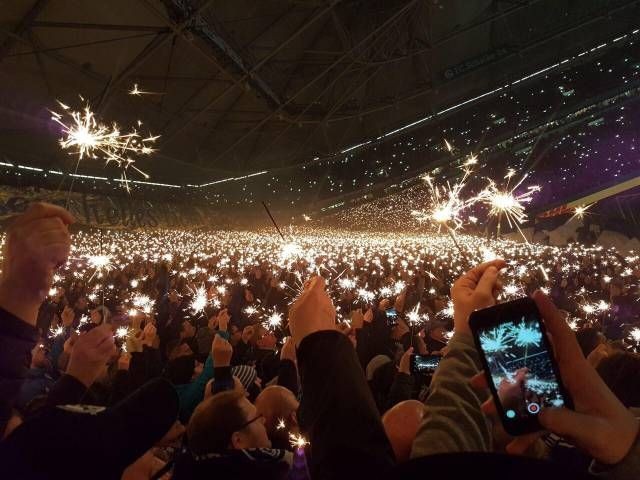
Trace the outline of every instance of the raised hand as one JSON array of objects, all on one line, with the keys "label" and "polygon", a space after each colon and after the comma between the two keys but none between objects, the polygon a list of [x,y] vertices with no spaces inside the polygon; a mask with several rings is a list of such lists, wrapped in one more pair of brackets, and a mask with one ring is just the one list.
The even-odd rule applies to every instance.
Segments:
[{"label": "raised hand", "polygon": [[157,329],[153,323],[147,323],[144,328],[142,334],[142,344],[152,348],[157,334]]},{"label": "raised hand", "polygon": [[577,341],[574,333],[550,299],[540,292],[535,292],[534,299],[551,336],[555,354],[563,381],[574,402],[575,411],[564,408],[546,408],[541,411],[539,419],[543,427],[572,441],[601,463],[612,464],[620,462],[627,454],[636,440],[640,427],[638,419],[618,400],[595,370],[584,357]]},{"label": "raised hand", "polygon": [[413,353],[413,347],[410,347],[405,351],[400,360],[398,369],[400,373],[404,373],[408,375],[411,373],[410,370],[411,356]]},{"label": "raised hand", "polygon": [[289,329],[297,347],[304,337],[315,332],[323,330],[335,330],[335,308],[325,289],[325,281],[323,277],[319,276],[314,276],[310,281],[306,282],[304,291],[295,301],[291,306],[289,312]]},{"label": "raised hand", "polygon": [[218,313],[217,317],[217,321],[218,325],[220,331],[228,331],[228,325],[231,317],[230,316],[227,309],[223,309]]},{"label": "raised hand", "polygon": [[244,328],[242,332],[241,338],[243,342],[243,343],[247,344],[253,336],[254,334],[254,327],[250,325]]},{"label": "raised hand", "polygon": [[230,364],[233,353],[233,348],[229,342],[220,336],[221,335],[216,334],[212,343],[212,354],[215,367],[220,367],[229,366]]},{"label": "raised hand", "polygon": [[67,261],[71,245],[68,225],[74,222],[72,215],[61,207],[43,203],[35,203],[23,214],[15,218],[8,230],[3,254],[2,275],[0,279],[0,306],[31,325],[35,325],[39,306],[45,298],[51,285],[54,271]]},{"label": "raised hand", "polygon": [[506,267],[506,262],[503,260],[494,260],[477,266],[466,273],[455,282],[451,290],[451,295],[454,306],[454,327],[456,332],[471,334],[468,323],[469,317],[473,311],[489,307],[495,304],[495,299],[499,285],[498,273],[500,269]]},{"label": "raised hand", "polygon": [[69,363],[66,373],[73,376],[89,388],[103,371],[107,363],[117,352],[113,337],[112,331],[110,325],[102,325],[84,333],[79,335],[75,343],[71,352]]},{"label": "raised hand", "polygon": [[132,355],[126,352],[124,352],[119,356],[117,366],[118,364],[118,370],[123,370],[128,371],[130,366],[131,356]]},{"label": "raised hand", "polygon": [[297,361],[296,353],[295,344],[292,337],[288,337],[283,345],[280,356],[281,360],[290,360],[296,363]]}]

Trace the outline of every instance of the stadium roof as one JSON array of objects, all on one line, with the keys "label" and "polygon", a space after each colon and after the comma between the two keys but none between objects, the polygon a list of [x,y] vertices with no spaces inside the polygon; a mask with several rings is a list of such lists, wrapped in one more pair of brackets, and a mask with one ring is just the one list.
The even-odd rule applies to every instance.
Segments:
[{"label": "stadium roof", "polygon": [[[300,163],[340,151],[393,130],[446,106],[532,71],[633,27],[640,1],[607,0],[342,0],[110,0],[106,2],[71,0],[18,0],[4,3],[0,15],[0,152],[32,159],[31,163],[54,168],[68,161],[55,145],[59,133],[49,118],[56,99],[80,107],[79,94],[86,98],[101,118],[125,124],[140,119],[151,133],[162,135],[158,142],[160,152],[146,167],[159,181],[212,181],[219,175],[238,175]],[[131,96],[135,84],[144,94]]]}]

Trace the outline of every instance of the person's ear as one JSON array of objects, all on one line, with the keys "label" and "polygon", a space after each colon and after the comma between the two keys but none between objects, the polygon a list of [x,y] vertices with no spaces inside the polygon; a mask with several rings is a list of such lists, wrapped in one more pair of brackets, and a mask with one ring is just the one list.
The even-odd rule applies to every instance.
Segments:
[{"label": "person's ear", "polygon": [[233,449],[243,449],[244,447],[244,442],[242,436],[240,432],[233,432],[232,436],[231,437],[231,445]]},{"label": "person's ear", "polygon": [[296,411],[292,411],[290,415],[290,418],[291,424],[296,425],[298,425],[297,414],[297,412]]}]

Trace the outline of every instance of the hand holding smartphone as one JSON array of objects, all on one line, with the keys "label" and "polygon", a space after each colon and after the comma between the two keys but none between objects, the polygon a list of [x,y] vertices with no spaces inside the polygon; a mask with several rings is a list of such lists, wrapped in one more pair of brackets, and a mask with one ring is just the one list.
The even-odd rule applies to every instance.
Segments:
[{"label": "hand holding smartphone", "polygon": [[534,301],[528,298],[517,300],[473,312],[470,317],[469,324],[482,362],[498,413],[507,432],[512,435],[520,435],[539,430],[538,414],[545,407],[572,407],[571,401],[565,391],[546,331],[539,312]]}]

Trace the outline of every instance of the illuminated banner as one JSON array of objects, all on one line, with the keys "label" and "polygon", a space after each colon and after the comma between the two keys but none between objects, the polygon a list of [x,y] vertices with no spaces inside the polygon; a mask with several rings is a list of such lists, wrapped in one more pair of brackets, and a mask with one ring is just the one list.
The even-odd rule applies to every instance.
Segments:
[{"label": "illuminated banner", "polygon": [[78,193],[69,194],[65,191],[56,191],[28,188],[21,189],[5,186],[0,186],[0,220],[4,220],[24,211],[30,203],[39,201],[52,203],[68,208],[75,217],[79,225],[126,229],[162,227],[198,227],[211,224],[213,215],[209,212],[205,213],[201,208],[190,205],[141,200],[125,196],[107,196]]},{"label": "illuminated banner", "polygon": [[537,218],[548,218],[569,213],[573,213],[575,208],[581,206],[586,206],[638,186],[640,186],[640,176],[639,176],[620,183],[578,199],[561,206],[548,210],[537,215]]}]

